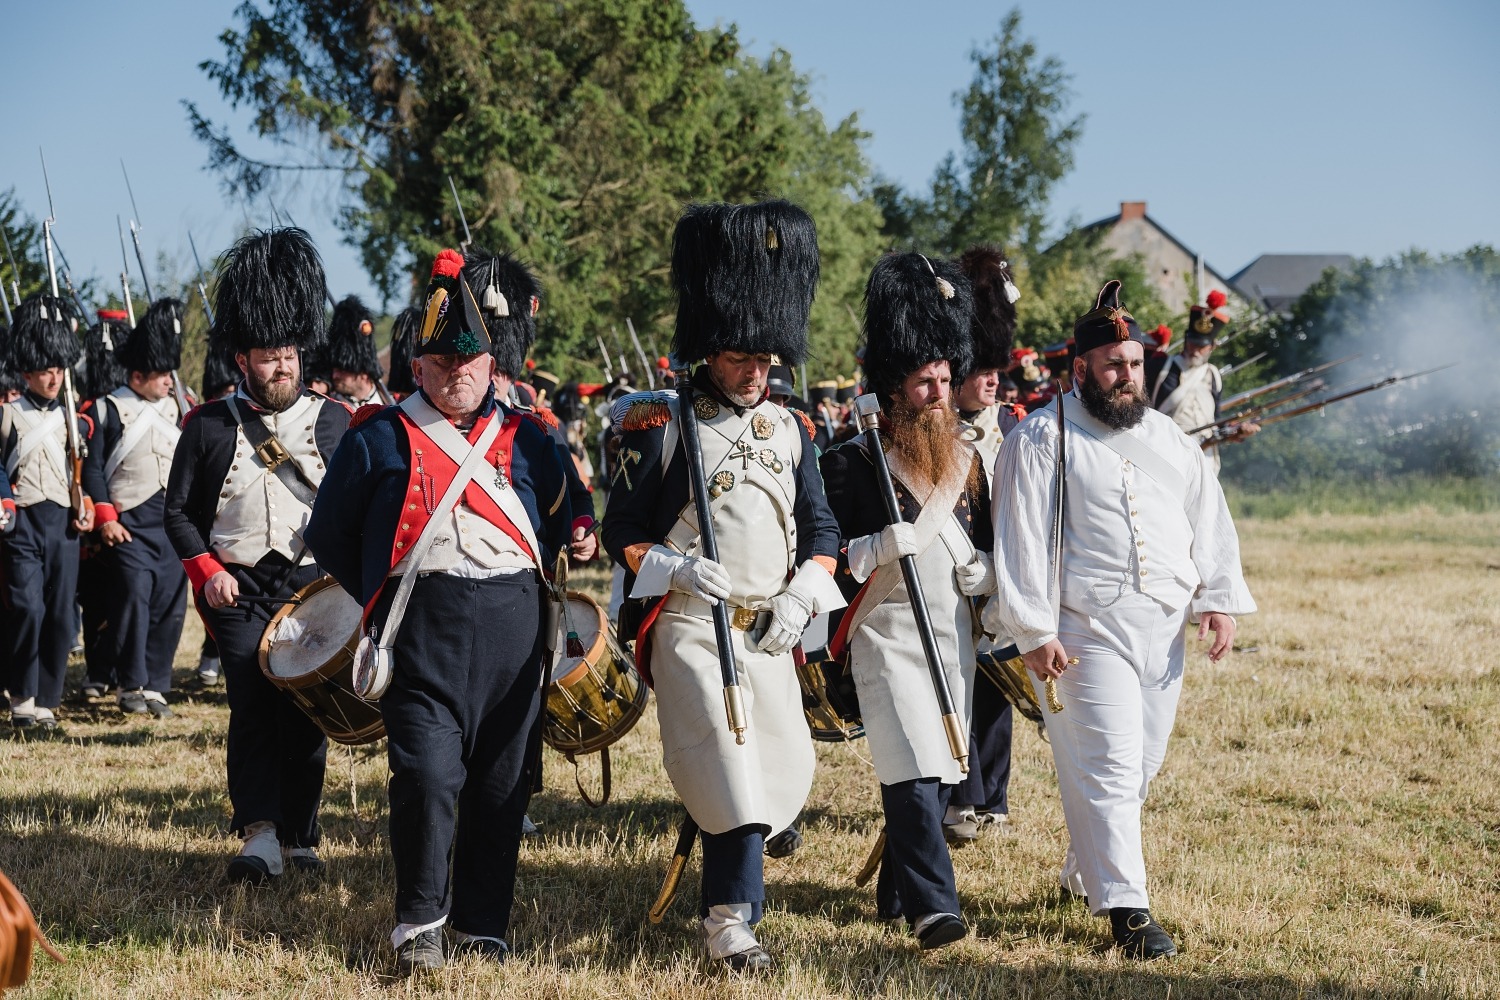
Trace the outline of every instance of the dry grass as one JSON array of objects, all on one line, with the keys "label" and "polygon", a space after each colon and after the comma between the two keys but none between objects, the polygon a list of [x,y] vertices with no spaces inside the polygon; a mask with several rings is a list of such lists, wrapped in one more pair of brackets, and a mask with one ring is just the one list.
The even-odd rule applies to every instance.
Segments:
[{"label": "dry grass", "polygon": [[[1303,518],[1243,523],[1247,572],[1264,611],[1244,622],[1240,645],[1259,650],[1191,670],[1176,737],[1147,814],[1154,906],[1184,949],[1177,962],[1138,967],[1107,950],[1107,924],[1058,899],[1054,872],[1065,840],[1046,748],[1031,731],[1019,732],[1012,795],[1015,833],[991,836],[955,856],[971,939],[931,956],[873,924],[873,894],[851,884],[878,822],[875,780],[857,745],[826,748],[805,820],[808,846],[791,859],[766,863],[772,903],[761,935],[780,963],[769,980],[746,982],[705,969],[698,960],[689,886],[661,927],[643,922],[673,840],[678,808],[659,764],[652,716],[616,748],[614,801],[596,812],[579,803],[566,762],[548,754],[548,790],[532,804],[543,833],[524,847],[513,936],[519,952],[505,968],[460,965],[417,985],[392,979],[389,951],[391,865],[383,832],[383,756],[376,748],[331,753],[324,817],[330,878],[322,885],[289,876],[269,891],[226,887],[219,879],[232,851],[222,773],[225,709],[220,699],[186,699],[166,724],[125,723],[115,712],[67,712],[68,742],[0,744],[0,865],[24,890],[70,961],[61,967],[42,959],[25,997],[435,996],[594,997],[1072,997],[1489,996],[1500,994],[1500,754],[1496,748],[1500,679],[1493,650],[1500,637],[1500,515],[1415,512],[1375,517]],[[185,640],[179,666],[190,667],[197,635]]]}]

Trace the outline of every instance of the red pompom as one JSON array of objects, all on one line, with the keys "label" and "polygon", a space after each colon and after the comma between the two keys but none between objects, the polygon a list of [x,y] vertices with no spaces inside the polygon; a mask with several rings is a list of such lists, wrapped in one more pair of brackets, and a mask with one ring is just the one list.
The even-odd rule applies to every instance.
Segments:
[{"label": "red pompom", "polygon": [[658,369],[666,370],[670,368],[670,363],[668,358],[664,356],[658,358],[657,365]]},{"label": "red pompom", "polygon": [[533,371],[536,367],[536,363],[534,359],[528,358],[525,362],[525,366],[528,371]]},{"label": "red pompom", "polygon": [[451,249],[444,249],[437,256],[434,262],[432,272],[432,277],[457,277],[461,271],[464,262],[462,256],[458,251]]},{"label": "red pompom", "polygon": [[1173,333],[1172,329],[1167,324],[1161,324],[1151,332],[1151,337],[1159,347],[1163,347],[1172,340]]},{"label": "red pompom", "polygon": [[1221,291],[1216,289],[1209,292],[1207,296],[1206,302],[1209,309],[1214,310],[1221,308],[1227,303],[1227,295]]}]

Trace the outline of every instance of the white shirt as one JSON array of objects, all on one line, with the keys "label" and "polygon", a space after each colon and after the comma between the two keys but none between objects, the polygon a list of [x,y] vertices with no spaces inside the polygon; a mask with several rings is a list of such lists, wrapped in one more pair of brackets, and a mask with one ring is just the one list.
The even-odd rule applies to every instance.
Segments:
[{"label": "white shirt", "polygon": [[[1129,435],[1175,469],[1186,489],[1182,497],[1101,441],[1069,426],[1067,444],[1067,507],[1064,524],[1061,604],[1083,615],[1101,618],[1125,592],[1146,593],[1171,611],[1188,605],[1194,622],[1209,611],[1244,615],[1257,609],[1242,575],[1237,535],[1214,470],[1198,447],[1167,416],[1148,408],[1140,425],[1114,434]],[[995,471],[992,504],[995,527],[998,594],[994,604],[997,626],[1015,638],[1022,653],[1038,648],[1056,637],[1058,614],[1052,599],[1051,533],[1057,428],[1056,408],[1050,406],[1032,413],[1004,439]],[[1081,413],[1085,404],[1071,392],[1065,402]]]}]

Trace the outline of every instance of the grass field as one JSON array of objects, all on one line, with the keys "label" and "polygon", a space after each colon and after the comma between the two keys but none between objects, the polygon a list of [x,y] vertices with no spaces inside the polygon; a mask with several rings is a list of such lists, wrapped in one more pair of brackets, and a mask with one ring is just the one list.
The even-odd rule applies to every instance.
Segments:
[{"label": "grass field", "polygon": [[[1055,872],[1066,841],[1047,750],[1033,729],[1018,730],[1011,834],[991,834],[954,856],[965,913],[976,933],[958,945],[930,955],[874,923],[873,891],[852,884],[879,822],[876,782],[860,745],[820,747],[820,769],[804,818],[808,846],[788,860],[766,862],[771,901],[761,934],[779,966],[760,982],[727,976],[701,965],[693,922],[696,862],[666,923],[644,922],[674,838],[678,808],[659,762],[652,714],[615,749],[615,798],[599,811],[579,802],[569,765],[549,752],[546,791],[531,806],[542,833],[523,847],[512,941],[518,952],[503,969],[462,963],[417,984],[394,979],[389,944],[392,869],[384,833],[382,748],[331,750],[323,818],[329,875],[322,884],[289,876],[270,889],[228,888],[220,878],[233,851],[222,775],[226,710],[219,698],[177,700],[177,718],[156,724],[126,722],[114,710],[66,710],[67,742],[0,743],[0,865],[27,894],[68,964],[39,959],[35,979],[17,997],[769,997],[1479,997],[1500,995],[1500,668],[1500,513],[1440,513],[1422,508],[1378,516],[1298,516],[1242,522],[1247,575],[1263,611],[1242,621],[1240,652],[1222,664],[1192,666],[1174,741],[1145,818],[1154,909],[1183,948],[1177,961],[1139,966],[1109,951],[1107,923],[1058,898]],[[196,623],[178,661],[184,678],[196,651]],[[586,762],[584,782],[597,783],[597,765]]]}]

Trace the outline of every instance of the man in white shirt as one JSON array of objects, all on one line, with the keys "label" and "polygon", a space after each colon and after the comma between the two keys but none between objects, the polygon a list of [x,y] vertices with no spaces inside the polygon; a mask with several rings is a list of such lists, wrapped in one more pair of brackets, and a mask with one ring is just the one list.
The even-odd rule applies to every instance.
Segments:
[{"label": "man in white shirt", "polygon": [[[1110,916],[1115,941],[1129,956],[1146,959],[1175,955],[1175,943],[1150,914],[1141,841],[1140,812],[1151,780],[1162,764],[1181,689],[1186,656],[1184,625],[1196,623],[1199,640],[1216,635],[1207,655],[1216,662],[1232,648],[1236,616],[1256,610],[1241,571],[1237,536],[1213,468],[1196,444],[1149,404],[1143,386],[1143,347],[1130,337],[1131,318],[1118,301],[1119,281],[1110,281],[1101,292],[1093,309],[1076,323],[1075,391],[1062,397],[1066,425],[1061,435],[1056,405],[1032,414],[1004,439],[994,481],[998,598],[994,605],[999,629],[1014,637],[1036,679],[1055,678],[1064,711],[1046,717],[1071,842],[1062,874],[1063,888],[1086,897],[1093,914]],[[1059,566],[1053,524],[1059,501],[1063,504]],[[1061,499],[1055,484],[1061,454],[1064,470]]]}]

